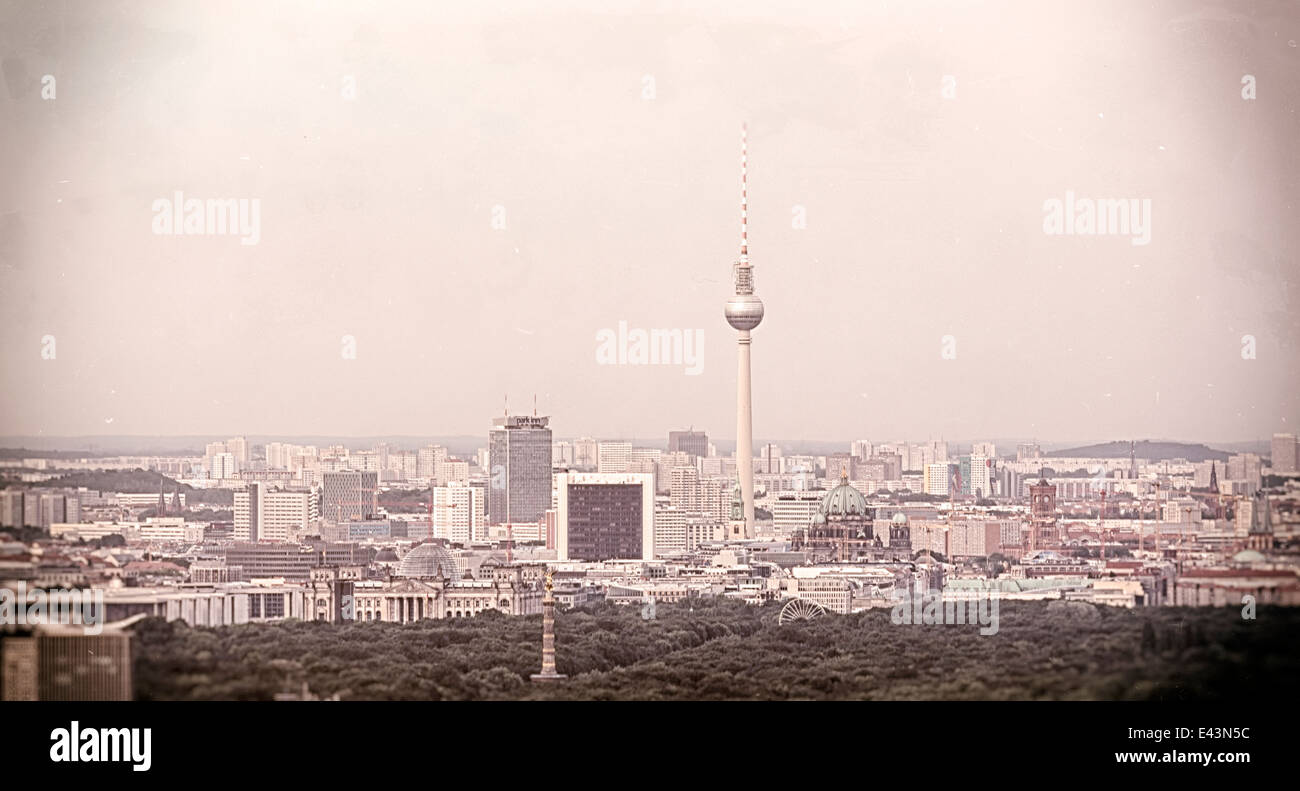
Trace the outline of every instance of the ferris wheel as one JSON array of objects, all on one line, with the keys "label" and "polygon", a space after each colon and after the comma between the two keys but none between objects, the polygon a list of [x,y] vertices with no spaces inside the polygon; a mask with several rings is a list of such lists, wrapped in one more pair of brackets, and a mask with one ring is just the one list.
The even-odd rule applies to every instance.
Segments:
[{"label": "ferris wheel", "polygon": [[810,621],[825,615],[826,611],[820,604],[802,599],[793,599],[782,608],[778,617],[778,624],[782,625],[798,621]]}]

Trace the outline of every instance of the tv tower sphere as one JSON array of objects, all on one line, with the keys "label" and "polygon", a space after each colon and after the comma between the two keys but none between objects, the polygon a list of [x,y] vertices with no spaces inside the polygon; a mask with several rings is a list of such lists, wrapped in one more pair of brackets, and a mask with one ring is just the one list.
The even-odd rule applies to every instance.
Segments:
[{"label": "tv tower sphere", "polygon": [[751,330],[758,326],[764,315],[764,307],[762,301],[757,296],[750,294],[736,294],[727,300],[725,308],[725,315],[728,322],[731,327],[738,330]]}]

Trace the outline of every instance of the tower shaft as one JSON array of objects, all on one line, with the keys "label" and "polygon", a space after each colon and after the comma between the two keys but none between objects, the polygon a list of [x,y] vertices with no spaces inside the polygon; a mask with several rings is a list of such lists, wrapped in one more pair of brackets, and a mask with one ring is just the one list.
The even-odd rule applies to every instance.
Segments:
[{"label": "tower shaft", "polygon": [[753,538],[755,518],[753,466],[751,392],[751,338],[748,329],[739,332],[738,345],[737,437],[737,469],[744,510],[744,523],[745,538]]}]

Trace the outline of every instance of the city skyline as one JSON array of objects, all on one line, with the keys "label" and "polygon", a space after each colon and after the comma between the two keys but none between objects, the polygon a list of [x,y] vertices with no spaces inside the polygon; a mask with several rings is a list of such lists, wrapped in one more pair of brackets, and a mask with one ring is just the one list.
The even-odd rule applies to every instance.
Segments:
[{"label": "city skyline", "polygon": [[[1156,437],[1217,443],[1263,439],[1300,421],[1294,276],[1300,230],[1289,218],[1298,197],[1293,22],[1273,3],[1185,12],[1172,2],[1137,9],[1111,2],[1092,9],[1019,9],[1004,30],[987,31],[985,9],[949,8],[940,27],[906,14],[842,5],[773,25],[773,6],[694,17],[665,14],[647,28],[615,26],[590,6],[561,28],[460,12],[439,27],[414,7],[321,11],[305,23],[284,8],[249,7],[248,36],[234,37],[224,16],[128,9],[110,26],[105,8],[27,9],[8,33],[0,161],[16,177],[0,189],[0,325],[4,332],[0,434],[16,436],[477,433],[504,393],[529,398],[573,435],[644,437],[692,424],[724,428],[734,420],[728,328],[715,307],[731,290],[719,270],[732,258],[734,136],[742,118],[763,156],[750,171],[754,255],[764,261],[763,296],[776,316],[754,358],[754,420],[760,437]],[[154,204],[175,195],[260,202],[257,241],[156,234]],[[678,365],[599,364],[598,334],[621,325],[701,333],[702,363],[694,376]],[[1050,232],[1044,205],[1114,197],[1144,202],[1146,240]],[[1128,22],[1104,36],[1070,36],[1068,28],[1102,29],[1119,14]],[[42,99],[42,75],[56,70],[57,97]],[[1259,98],[1243,97],[1243,74],[1258,82]]]}]

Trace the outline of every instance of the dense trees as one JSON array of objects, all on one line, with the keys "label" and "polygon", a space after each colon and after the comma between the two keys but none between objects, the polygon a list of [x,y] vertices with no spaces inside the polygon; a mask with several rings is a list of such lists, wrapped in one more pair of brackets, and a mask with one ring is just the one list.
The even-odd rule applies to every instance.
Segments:
[{"label": "dense trees", "polygon": [[540,667],[540,617],[513,618],[490,613],[474,619],[426,621],[406,626],[371,622],[331,625],[293,621],[211,629],[152,619],[137,624],[135,676],[140,699],[265,699],[306,684],[315,695],[349,699],[1198,699],[1295,694],[1297,682],[1289,669],[1296,654],[1300,613],[1290,608],[1260,608],[1257,620],[1243,620],[1238,609],[1153,608],[1134,610],[1100,607],[1086,619],[1072,608],[1040,602],[1003,603],[998,634],[983,637],[975,626],[895,626],[887,609],[778,627],[773,604],[759,609],[723,600],[657,605],[655,620],[643,620],[638,608],[598,607],[564,612],[557,617],[557,666],[571,678],[558,685],[535,685],[527,677]]}]

